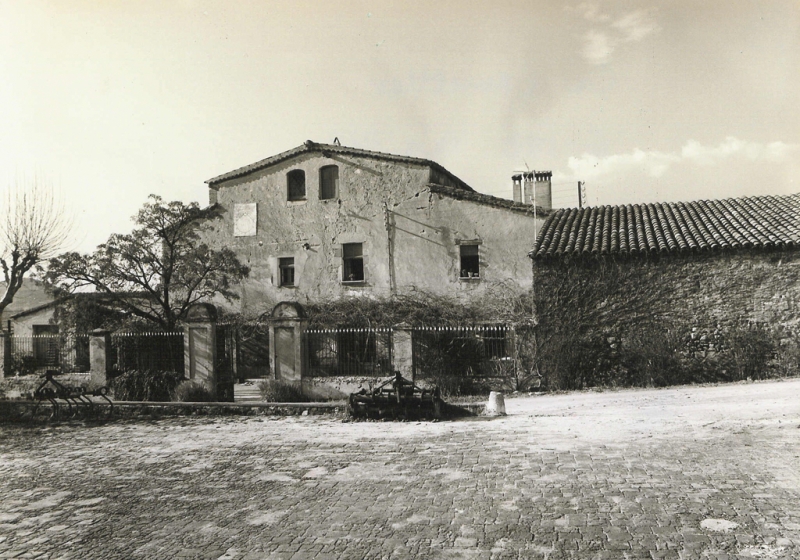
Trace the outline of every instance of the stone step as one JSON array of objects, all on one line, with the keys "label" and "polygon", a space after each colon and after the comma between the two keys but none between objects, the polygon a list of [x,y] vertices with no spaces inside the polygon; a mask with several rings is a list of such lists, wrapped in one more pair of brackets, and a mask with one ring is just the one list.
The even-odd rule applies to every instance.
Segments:
[{"label": "stone step", "polygon": [[260,391],[257,385],[253,384],[234,384],[234,402],[260,402],[262,399]]}]

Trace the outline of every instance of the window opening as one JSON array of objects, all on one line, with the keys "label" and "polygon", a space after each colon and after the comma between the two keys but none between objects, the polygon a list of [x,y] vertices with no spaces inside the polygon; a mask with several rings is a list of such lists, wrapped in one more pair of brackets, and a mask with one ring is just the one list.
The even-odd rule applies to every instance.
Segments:
[{"label": "window opening", "polygon": [[288,257],[286,258],[279,258],[280,287],[295,286],[295,280],[294,257]]},{"label": "window opening", "polygon": [[320,173],[320,199],[323,200],[336,198],[338,194],[339,182],[339,171],[338,166],[332,165],[321,168]]},{"label": "window opening", "polygon": [[287,173],[287,199],[291,201],[294,200],[302,200],[306,198],[305,172],[302,170],[294,170]]},{"label": "window opening", "polygon": [[343,244],[343,281],[348,282],[364,281],[363,249],[361,243],[351,243],[349,244]]},{"label": "window opening", "polygon": [[479,245],[460,245],[460,278],[477,278],[480,276],[479,269]]}]

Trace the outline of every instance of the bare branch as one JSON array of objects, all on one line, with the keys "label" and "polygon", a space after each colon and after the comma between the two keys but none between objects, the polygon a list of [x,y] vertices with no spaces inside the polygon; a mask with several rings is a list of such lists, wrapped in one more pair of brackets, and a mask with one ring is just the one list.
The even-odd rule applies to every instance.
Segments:
[{"label": "bare branch", "polygon": [[64,211],[64,206],[49,185],[36,178],[31,181],[23,181],[8,189],[4,198],[0,202],[0,267],[3,271],[4,289],[0,298],[0,317],[6,307],[12,302],[15,295],[20,288],[25,274],[34,266],[58,253],[68,242],[71,237],[73,222],[72,217]]}]

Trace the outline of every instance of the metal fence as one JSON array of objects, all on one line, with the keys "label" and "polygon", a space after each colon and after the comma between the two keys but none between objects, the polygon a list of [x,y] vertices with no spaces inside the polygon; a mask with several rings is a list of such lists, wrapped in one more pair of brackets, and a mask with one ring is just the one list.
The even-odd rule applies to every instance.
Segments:
[{"label": "metal fence", "polygon": [[412,349],[415,378],[425,379],[444,376],[466,378],[490,378],[499,376],[498,365],[511,359],[509,355],[511,350],[510,329],[504,325],[482,326],[428,327],[417,327],[412,330]]},{"label": "metal fence", "polygon": [[89,372],[89,334],[49,334],[44,335],[23,336],[11,335],[6,342],[10,356],[5,362],[9,369],[8,375],[24,375],[36,373],[48,369],[59,369],[64,372]]},{"label": "metal fence", "polygon": [[387,376],[392,374],[392,332],[389,328],[357,329],[309,329],[304,332],[304,348],[306,359],[307,374],[311,377],[350,376]]},{"label": "metal fence", "polygon": [[181,330],[177,332],[146,332],[112,333],[110,339],[109,358],[112,370],[118,372],[137,370],[166,371],[184,372],[184,334]]},{"label": "metal fence", "polygon": [[242,324],[234,323],[222,323],[217,325],[217,364],[221,371],[228,372],[241,381],[250,378],[264,378],[269,376],[270,372],[269,343],[269,329],[267,324],[261,323],[246,323]]}]

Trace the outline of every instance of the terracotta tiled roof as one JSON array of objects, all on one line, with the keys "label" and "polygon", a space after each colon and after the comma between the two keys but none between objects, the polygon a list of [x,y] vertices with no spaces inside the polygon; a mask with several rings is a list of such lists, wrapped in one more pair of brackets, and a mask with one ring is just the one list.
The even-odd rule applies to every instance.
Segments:
[{"label": "terracotta tiled roof", "polygon": [[550,212],[537,206],[534,213],[533,205],[519,203],[506,199],[500,198],[485,194],[436,184],[429,184],[428,187],[431,192],[443,195],[460,200],[465,200],[481,204],[498,208],[502,208],[520,213],[527,214],[532,217],[536,215],[543,216],[547,216]]},{"label": "terracotta tiled roof", "polygon": [[800,247],[800,194],[784,196],[761,196],[704,201],[597,207],[578,209],[561,209],[552,214],[542,227],[530,256],[536,260],[568,255],[668,253],[743,248]]},{"label": "terracotta tiled roof", "polygon": [[246,175],[250,173],[276,164],[305,153],[317,152],[362,157],[413,164],[431,167],[449,176],[462,189],[472,191],[473,189],[439,164],[430,160],[366,150],[332,144],[322,144],[308,140],[304,144],[292,149],[223,174],[206,181],[209,186],[213,186],[224,181]]}]

